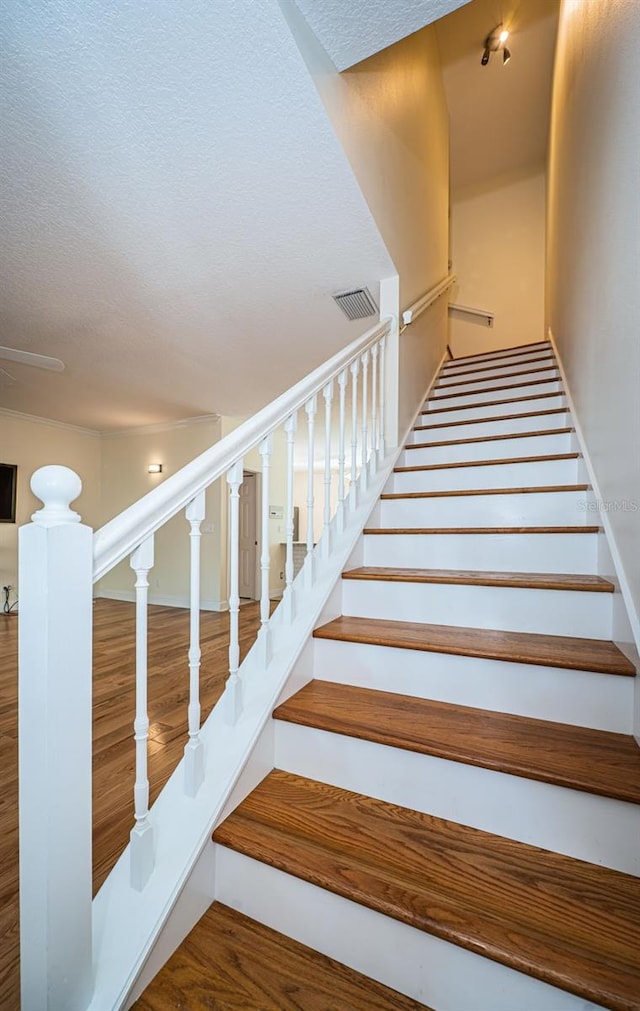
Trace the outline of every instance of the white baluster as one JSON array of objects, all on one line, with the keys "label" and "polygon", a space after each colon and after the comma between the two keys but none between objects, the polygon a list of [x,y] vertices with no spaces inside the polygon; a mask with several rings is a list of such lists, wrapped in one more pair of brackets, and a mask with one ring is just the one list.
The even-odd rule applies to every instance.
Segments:
[{"label": "white baluster", "polygon": [[307,515],[307,551],[305,561],[305,578],[307,587],[312,586],[314,575],[313,564],[314,532],[314,437],[315,415],[317,411],[317,398],[315,394],[305,405],[305,410],[307,414],[308,450]]},{"label": "white baluster", "polygon": [[322,552],[324,559],[329,556],[331,548],[331,531],[330,527],[331,521],[331,409],[334,385],[332,380],[323,390],[323,394],[325,405],[325,456],[324,479],[324,521],[322,543]]},{"label": "white baluster", "polygon": [[386,357],[386,338],[384,335],[379,342],[380,353],[379,358],[380,363],[379,376],[379,448],[378,452],[380,462],[384,459],[386,454],[385,437],[385,402],[386,398],[385,385]]},{"label": "white baluster", "polygon": [[149,785],[147,771],[147,748],[149,725],[147,706],[147,626],[148,574],[154,563],[154,539],[152,534],[130,556],[130,565],[136,576],[135,588],[136,600],[136,713],[134,723],[135,757],[136,773],[134,789],[134,802],[135,824],[130,836],[130,871],[132,887],[137,890],[143,889],[153,870],[154,860],[153,832],[149,817]]},{"label": "white baluster", "polygon": [[188,742],[185,747],[185,790],[188,796],[195,796],[204,779],[204,750],[200,735],[201,710],[200,701],[200,663],[201,659],[200,636],[200,571],[201,523],[205,516],[205,492],[201,491],[186,507],[185,515],[190,527],[190,642],[188,654],[189,670]]},{"label": "white baluster", "polygon": [[269,593],[270,569],[269,518],[269,494],[270,460],[273,449],[273,437],[269,434],[261,444],[259,450],[262,461],[261,545],[261,596],[260,607],[261,627],[258,639],[262,665],[266,669],[272,657],[270,623],[270,597]]},{"label": "white baluster", "polygon": [[92,686],[92,531],[68,505],[83,491],[79,476],[66,467],[44,466],[33,475],[30,488],[45,505],[18,531],[20,604],[19,627],[19,755],[21,1002],[22,1009],[88,1008],[93,990],[92,953],[92,782],[91,690]]},{"label": "white baluster", "polygon": [[352,392],[351,419],[351,478],[349,495],[350,507],[353,512],[357,505],[357,476],[358,422],[358,416],[357,412],[358,404],[358,387],[359,361],[355,360],[350,367]]},{"label": "white baluster", "polygon": [[362,356],[363,375],[362,382],[362,425],[361,448],[361,474],[360,478],[363,491],[367,488],[368,482],[368,381],[369,351],[367,349]]},{"label": "white baluster", "polygon": [[345,509],[345,412],[347,373],[344,369],[338,376],[339,398],[339,440],[338,463],[339,468],[338,483],[337,528],[340,534],[344,531]]},{"label": "white baluster", "polygon": [[371,383],[371,439],[370,472],[373,476],[377,470],[378,460],[378,432],[377,427],[378,387],[377,383],[378,373],[377,367],[378,357],[378,345],[374,344],[371,349],[372,370]]},{"label": "white baluster", "polygon": [[287,443],[287,490],[285,527],[286,533],[285,588],[283,596],[283,605],[285,621],[291,623],[295,616],[295,605],[293,589],[294,570],[293,549],[294,519],[294,451],[295,436],[297,427],[297,414],[293,414],[287,420],[284,426]]},{"label": "white baluster", "polygon": [[239,594],[239,488],[243,480],[243,460],[239,459],[227,472],[227,481],[230,490],[229,503],[229,674],[223,697],[224,713],[226,722],[232,725],[236,723],[242,711],[242,687],[239,675],[239,633],[238,620],[240,599]]}]

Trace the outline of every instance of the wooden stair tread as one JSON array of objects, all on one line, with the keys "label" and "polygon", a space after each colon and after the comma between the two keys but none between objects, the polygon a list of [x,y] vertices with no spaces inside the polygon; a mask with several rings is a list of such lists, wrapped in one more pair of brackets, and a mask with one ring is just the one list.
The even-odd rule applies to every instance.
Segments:
[{"label": "wooden stair tread", "polygon": [[314,638],[320,638],[499,660],[635,677],[635,668],[613,642],[602,640],[445,625],[342,616],[314,630]]},{"label": "wooden stair tread", "polygon": [[[567,414],[569,410],[565,407],[559,407],[540,411],[526,412],[495,416],[479,419],[468,419],[451,422],[439,422],[433,425],[418,425],[414,426],[414,430],[424,430],[482,424],[527,418],[547,416],[557,414]],[[428,411],[422,411],[422,415],[428,414]]]},{"label": "wooden stair tread", "polygon": [[574,460],[580,458],[581,454],[577,452],[542,455],[525,457],[488,459],[426,465],[421,465],[410,467],[394,467],[394,473],[399,473],[425,471],[434,471],[450,469],[490,466],[498,466],[512,464],[532,463]]},{"label": "wooden stair tread", "polygon": [[574,431],[573,426],[567,426],[559,428],[546,430],[544,429],[520,433],[504,433],[499,435],[487,436],[480,436],[464,439],[419,443],[412,443],[404,445],[405,450],[412,450],[448,446],[520,439],[553,435],[567,434]]},{"label": "wooden stair tread", "polygon": [[614,584],[600,576],[583,574],[530,573],[499,571],[464,570],[381,567],[363,566],[343,572],[342,578],[352,580],[403,582],[521,588],[614,593]]},{"label": "wooden stair tread", "polygon": [[347,685],[314,680],[273,712],[277,719],[394,747],[633,803],[640,804],[640,749],[632,736],[590,729]]},{"label": "wooden stair tread", "polygon": [[552,382],[559,382],[559,379],[543,378],[545,379],[527,381],[519,383],[510,383],[506,385],[490,386],[485,389],[469,392],[464,391],[457,393],[445,394],[435,397],[431,396],[428,402],[438,403],[443,400],[447,400],[458,397],[472,395],[472,392],[480,394],[489,393],[496,393],[508,390],[539,385]]},{"label": "wooden stair tread", "polygon": [[531,486],[504,488],[443,490],[414,492],[384,493],[380,495],[380,500],[417,499],[426,499],[444,497],[469,497],[487,495],[492,496],[496,495],[563,493],[586,491],[590,489],[590,485],[584,484],[540,486]]},{"label": "wooden stair tread", "polygon": [[[468,367],[466,368],[448,370],[443,367],[440,373],[440,377],[444,377],[475,374],[479,372],[488,371],[494,368],[511,367],[498,364],[483,365],[481,364],[473,368]],[[525,364],[544,363],[550,362],[555,363],[557,359],[550,353],[543,357],[539,357],[521,358],[518,364],[523,365]]]},{"label": "wooden stair tread", "polygon": [[425,1006],[216,901],[206,912],[134,1006],[135,1011],[175,1011],[182,1008],[191,1011],[268,1011],[300,1011],[325,1011],[333,1006],[350,1011],[417,1011]]},{"label": "wooden stair tread", "polygon": [[276,770],[257,787],[214,833],[214,841],[427,932],[618,1011],[638,1011],[640,988],[640,879],[474,829]]},{"label": "wooden stair tread", "polygon": [[[503,374],[498,377],[500,379],[507,379],[534,374],[542,372],[554,371],[558,371],[557,365],[544,365],[544,367],[521,370],[515,372]],[[482,380],[467,379],[459,382],[457,380],[451,383],[445,383],[439,382],[435,384],[434,389],[445,389],[460,385],[468,385],[484,381]],[[528,382],[520,385],[530,385]]]},{"label": "wooden stair tread", "polygon": [[363,533],[367,535],[399,535],[408,534],[412,535],[455,534],[484,534],[591,534],[601,532],[602,528],[596,525],[588,526],[545,526],[513,527],[461,527],[401,528],[397,527],[379,528],[365,528]]},{"label": "wooden stair tread", "polygon": [[492,351],[458,357],[449,362],[445,363],[444,368],[455,366],[458,363],[468,361],[468,359],[477,358],[484,355],[489,356],[489,360],[492,361],[522,353],[532,353],[529,349],[534,348],[540,350],[547,349],[552,352],[550,341],[543,340],[523,345],[518,345],[508,348],[500,348]]},{"label": "wooden stair tread", "polygon": [[565,396],[564,391],[555,391],[557,392],[536,394],[524,397],[519,397],[490,401],[479,402],[472,404],[467,404],[456,406],[450,406],[436,410],[429,408],[423,414],[435,415],[453,411],[457,411],[471,409],[479,407],[488,407],[514,403],[526,403],[537,400],[561,397]]}]

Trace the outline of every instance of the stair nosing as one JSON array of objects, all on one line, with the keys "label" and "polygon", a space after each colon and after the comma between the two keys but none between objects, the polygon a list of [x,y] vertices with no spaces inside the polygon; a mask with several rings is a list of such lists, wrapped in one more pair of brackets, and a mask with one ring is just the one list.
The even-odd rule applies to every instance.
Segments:
[{"label": "stair nosing", "polygon": [[429,402],[438,403],[444,400],[448,400],[464,396],[471,396],[475,394],[481,394],[499,392],[514,389],[536,386],[549,383],[556,383],[561,382],[561,378],[554,379],[550,378],[527,381],[520,383],[511,383],[503,386],[489,387],[484,389],[467,392],[463,391],[458,393],[445,394],[440,396],[429,396]]},{"label": "stair nosing", "polygon": [[[513,373],[508,373],[497,378],[501,379],[507,379],[536,374],[543,372],[553,371],[558,372],[558,367],[556,363],[555,365],[547,365],[541,368],[536,368],[517,371]],[[469,379],[458,382],[446,383],[438,382],[434,385],[433,390],[446,389],[461,385],[472,385],[486,381],[484,379]],[[486,377],[487,382],[492,377]],[[530,385],[529,382],[523,385]],[[546,382],[552,380],[542,380]]]},{"label": "stair nosing", "polygon": [[477,436],[466,439],[419,443],[406,443],[403,450],[411,450],[458,445],[473,444],[497,441],[504,441],[525,438],[534,438],[570,434],[576,430],[571,426],[567,426],[559,429],[539,430],[528,432],[504,433],[499,435],[485,436]]},{"label": "stair nosing", "polygon": [[552,454],[536,456],[509,458],[486,459],[478,461],[459,461],[451,463],[444,463],[421,465],[410,467],[394,467],[394,473],[402,473],[426,471],[436,471],[448,469],[494,466],[529,463],[562,462],[581,458],[582,454],[578,452],[571,452],[562,454]]},{"label": "stair nosing", "polygon": [[556,391],[551,393],[535,394],[530,396],[522,397],[510,398],[503,400],[481,402],[447,407],[435,410],[429,409],[421,413],[432,416],[453,411],[467,410],[496,406],[506,404],[528,402],[541,399],[546,399],[566,396],[565,391]]},{"label": "stair nosing", "polygon": [[[432,430],[440,428],[447,428],[470,425],[485,424],[489,424],[526,418],[541,417],[556,414],[570,414],[568,407],[561,407],[559,408],[554,408],[544,411],[525,412],[509,415],[504,415],[481,419],[466,419],[461,421],[437,423],[434,425],[415,425],[413,430]],[[422,411],[420,416],[425,416],[430,413],[427,411]]]},{"label": "stair nosing", "polygon": [[598,525],[573,526],[569,525],[561,526],[541,526],[517,527],[478,527],[402,528],[364,528],[363,533],[376,535],[395,534],[417,535],[422,534],[428,535],[453,534],[558,534],[599,534],[604,529]]},{"label": "stair nosing", "polygon": [[[360,566],[342,573],[342,579],[361,581],[402,582],[441,585],[469,585],[504,588],[529,588],[554,591],[609,593],[615,592],[615,584],[603,577],[586,574],[511,572],[505,571],[495,572],[482,570],[434,569],[419,569],[384,566]],[[582,581],[584,585],[572,585],[560,581],[571,579],[577,584]],[[540,577],[546,577],[546,582]]]},{"label": "stair nosing", "polygon": [[591,490],[590,484],[515,487],[507,488],[444,490],[414,492],[384,493],[380,495],[380,500],[386,501],[404,499],[426,499],[444,497],[470,497],[486,495],[493,496],[497,495],[573,493]]},{"label": "stair nosing", "polygon": [[517,345],[512,347],[496,349],[492,351],[463,356],[459,356],[445,363],[444,368],[454,366],[458,363],[475,359],[483,355],[493,356],[487,360],[493,361],[500,358],[509,357],[514,354],[531,353],[528,349],[533,348],[547,349],[553,353],[552,345],[549,341],[541,340],[543,341],[533,342],[523,345]]},{"label": "stair nosing", "polygon": [[553,353],[547,352],[545,356],[529,358],[525,358],[518,362],[504,365],[480,366],[476,368],[472,368],[456,370],[447,370],[446,365],[440,370],[439,377],[449,378],[449,376],[470,375],[480,372],[488,372],[502,368],[511,368],[518,364],[524,365],[533,364],[540,362],[555,362],[557,368],[557,361]]}]

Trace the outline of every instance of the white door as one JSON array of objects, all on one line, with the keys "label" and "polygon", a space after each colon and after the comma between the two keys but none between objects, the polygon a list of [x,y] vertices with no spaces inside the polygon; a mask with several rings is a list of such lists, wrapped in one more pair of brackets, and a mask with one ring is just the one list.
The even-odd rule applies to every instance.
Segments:
[{"label": "white door", "polygon": [[244,471],[243,476],[243,482],[240,487],[239,512],[239,596],[255,599],[257,552],[256,501],[256,477],[255,473]]}]

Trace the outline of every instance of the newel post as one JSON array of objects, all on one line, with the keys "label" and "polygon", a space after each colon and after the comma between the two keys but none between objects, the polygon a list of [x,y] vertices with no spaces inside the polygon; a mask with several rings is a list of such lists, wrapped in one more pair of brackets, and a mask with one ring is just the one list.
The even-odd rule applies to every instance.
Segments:
[{"label": "newel post", "polygon": [[31,480],[32,491],[45,504],[19,532],[19,781],[21,986],[23,1011],[81,1011],[87,1007],[92,993],[91,909],[92,893],[91,808],[92,532],[69,507],[82,491],[80,478],[66,467],[48,466],[36,471]]}]

